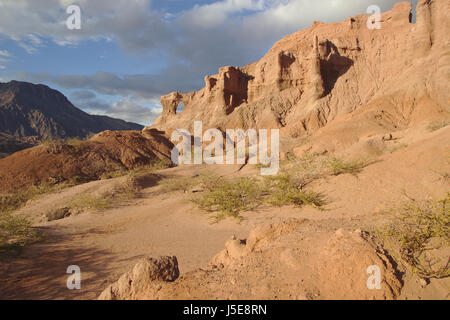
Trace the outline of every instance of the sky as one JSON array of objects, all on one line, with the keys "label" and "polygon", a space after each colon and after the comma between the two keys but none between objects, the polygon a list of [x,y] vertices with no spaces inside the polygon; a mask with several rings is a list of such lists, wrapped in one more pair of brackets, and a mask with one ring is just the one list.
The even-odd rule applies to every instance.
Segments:
[{"label": "sky", "polygon": [[[204,87],[204,75],[216,74],[219,67],[228,65],[243,66],[258,60],[282,37],[310,26],[313,21],[332,22],[342,21],[350,16],[367,13],[367,7],[377,5],[384,11],[391,9],[397,1],[391,0],[160,0],[0,0],[0,82],[16,80],[45,84],[62,92],[76,106],[89,113],[106,115],[150,126],[161,111],[160,96],[174,91],[189,92]],[[68,29],[66,21],[72,15],[65,10],[72,5],[80,7],[80,29]]]}]

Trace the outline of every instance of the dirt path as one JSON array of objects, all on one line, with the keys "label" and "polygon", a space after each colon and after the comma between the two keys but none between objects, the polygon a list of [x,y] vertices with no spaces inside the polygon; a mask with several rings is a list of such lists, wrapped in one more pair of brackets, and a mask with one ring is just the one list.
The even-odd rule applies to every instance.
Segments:
[{"label": "dirt path", "polygon": [[[250,222],[239,223],[231,219],[219,224],[211,224],[207,216],[191,209],[191,205],[184,200],[182,196],[175,196],[165,199],[155,196],[150,196],[138,204],[106,211],[100,214],[83,214],[48,224],[42,227],[47,235],[48,241],[30,246],[19,259],[7,265],[3,265],[0,298],[5,299],[23,298],[28,299],[93,299],[108,282],[112,282],[139,259],[145,256],[174,255],[179,259],[181,272],[189,271],[207,263],[223,246],[226,240],[234,234],[245,238],[252,226]],[[82,290],[72,292],[66,288],[67,275],[66,270],[69,265],[78,265],[82,272]]]}]

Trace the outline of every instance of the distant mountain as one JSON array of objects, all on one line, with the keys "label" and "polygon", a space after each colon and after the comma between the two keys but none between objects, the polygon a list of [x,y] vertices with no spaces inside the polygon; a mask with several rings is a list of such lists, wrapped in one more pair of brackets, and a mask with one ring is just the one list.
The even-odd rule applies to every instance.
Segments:
[{"label": "distant mountain", "polygon": [[143,126],[125,121],[104,116],[91,115],[77,108],[61,93],[44,85],[37,85],[25,82],[12,81],[8,83],[0,83],[0,132],[4,133],[17,137],[25,137],[36,136],[40,138],[48,138],[85,137],[93,133],[98,133],[105,130],[142,130]]}]

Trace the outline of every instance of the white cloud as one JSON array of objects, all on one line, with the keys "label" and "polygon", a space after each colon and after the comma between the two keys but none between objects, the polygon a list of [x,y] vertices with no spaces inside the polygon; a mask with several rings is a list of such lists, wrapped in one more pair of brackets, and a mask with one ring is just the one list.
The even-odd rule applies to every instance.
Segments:
[{"label": "white cloud", "polygon": [[259,11],[264,9],[264,0],[225,0],[209,4],[203,5],[201,6],[197,5],[192,9],[188,11],[184,15],[184,17],[190,24],[205,28],[214,27],[226,23],[230,15],[241,12],[245,10],[254,11]]},{"label": "white cloud", "polygon": [[160,114],[161,110],[144,106],[129,98],[125,98],[111,104],[108,104],[104,102],[96,101],[87,102],[82,108],[86,111],[92,114],[103,115],[108,115],[106,116],[122,119],[126,121],[138,123],[145,125],[151,125],[154,121]]},{"label": "white cloud", "polygon": [[[64,22],[68,16],[65,10],[74,1],[70,0],[2,0],[2,9],[0,13],[0,34],[16,41],[28,52],[32,53],[45,44],[43,39],[49,39],[60,46],[75,45],[80,41],[91,39],[114,39],[127,51],[157,50],[169,51],[172,47],[189,41],[191,37],[205,29],[222,27],[220,36],[225,36],[224,41],[228,41],[234,36],[246,41],[251,45],[257,40],[263,38],[270,41],[275,36],[279,36],[309,26],[313,20],[333,21],[343,19],[357,13],[365,13],[366,8],[374,2],[371,0],[224,0],[202,5],[196,5],[191,9],[174,15],[169,12],[161,12],[151,8],[151,0],[80,0],[76,2],[81,8],[82,30],[68,30]],[[383,10],[390,9],[397,0],[377,0],[378,4]],[[210,30],[210,38],[217,36]]]},{"label": "white cloud", "polygon": [[10,57],[12,55],[6,50],[0,50],[0,56],[6,57]]}]

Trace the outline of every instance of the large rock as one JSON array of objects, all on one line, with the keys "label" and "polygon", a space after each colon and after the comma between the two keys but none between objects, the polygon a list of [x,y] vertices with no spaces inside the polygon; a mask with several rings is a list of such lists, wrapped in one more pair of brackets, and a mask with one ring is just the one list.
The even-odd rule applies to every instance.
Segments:
[{"label": "large rock", "polygon": [[166,282],[174,281],[179,275],[178,262],[176,257],[170,257],[160,257],[157,259],[145,259],[135,265],[132,271],[125,273],[118,281],[111,285],[102,292],[98,298],[100,300],[124,300],[151,299],[156,295],[157,291],[161,289],[162,285]]}]

